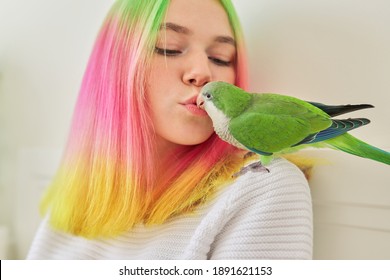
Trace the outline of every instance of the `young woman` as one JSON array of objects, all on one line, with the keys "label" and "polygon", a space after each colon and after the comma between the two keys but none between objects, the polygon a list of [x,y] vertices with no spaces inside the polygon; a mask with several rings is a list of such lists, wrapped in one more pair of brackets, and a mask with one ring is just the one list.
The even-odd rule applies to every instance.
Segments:
[{"label": "young woman", "polygon": [[270,172],[249,172],[237,178],[231,176],[246,164],[259,159],[245,157],[245,152],[237,149],[220,140],[213,131],[212,122],[205,112],[196,107],[195,100],[201,88],[210,81],[221,80],[247,89],[245,52],[238,20],[230,0],[117,0],[113,6],[99,34],[89,62],[81,88],[68,143],[59,170],[43,201],[42,208],[45,215],[28,255],[29,259],[251,259],[256,258],[279,259],[310,259],[312,254],[312,217],[310,192],[304,176],[296,166],[283,159],[276,160],[269,166]]}]

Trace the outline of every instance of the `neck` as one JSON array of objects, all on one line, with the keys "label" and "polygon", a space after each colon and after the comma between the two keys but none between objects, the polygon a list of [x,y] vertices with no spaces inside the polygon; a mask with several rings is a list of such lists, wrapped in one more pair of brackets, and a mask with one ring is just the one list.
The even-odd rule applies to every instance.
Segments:
[{"label": "neck", "polygon": [[156,135],[156,155],[155,159],[156,159],[157,178],[162,178],[168,169],[172,168],[180,159],[180,151],[182,151],[185,146],[173,143]]}]

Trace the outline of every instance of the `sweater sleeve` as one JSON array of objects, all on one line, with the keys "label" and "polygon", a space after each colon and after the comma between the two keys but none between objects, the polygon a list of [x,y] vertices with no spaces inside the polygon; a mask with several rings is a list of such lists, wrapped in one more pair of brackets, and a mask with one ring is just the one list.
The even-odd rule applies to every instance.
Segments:
[{"label": "sweater sleeve", "polygon": [[295,166],[285,160],[276,160],[270,167],[270,174],[249,172],[238,179],[237,186],[230,199],[231,205],[227,211],[228,220],[212,245],[210,259],[312,259],[312,208],[310,190],[307,182],[301,171]]}]

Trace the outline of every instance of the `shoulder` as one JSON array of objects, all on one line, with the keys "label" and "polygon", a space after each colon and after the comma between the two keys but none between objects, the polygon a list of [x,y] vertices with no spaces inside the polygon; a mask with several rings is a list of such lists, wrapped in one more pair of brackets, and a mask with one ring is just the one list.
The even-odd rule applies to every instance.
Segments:
[{"label": "shoulder", "polygon": [[283,158],[279,158],[272,161],[267,167],[269,172],[265,171],[253,172],[249,171],[241,176],[240,175],[232,185],[231,194],[233,196],[241,197],[246,195],[250,195],[250,197],[261,197],[268,194],[276,194],[285,195],[293,193],[299,193],[305,196],[309,199],[311,199],[309,185],[303,173],[297,166]]},{"label": "shoulder", "polygon": [[310,259],[312,252],[312,207],[309,186],[303,174],[296,166],[284,159],[277,159],[267,166],[270,172],[248,172],[237,178],[235,182],[226,188],[229,195],[229,202],[225,214],[227,218],[225,225],[214,245],[212,257],[218,259],[258,259],[262,258],[275,259]]}]

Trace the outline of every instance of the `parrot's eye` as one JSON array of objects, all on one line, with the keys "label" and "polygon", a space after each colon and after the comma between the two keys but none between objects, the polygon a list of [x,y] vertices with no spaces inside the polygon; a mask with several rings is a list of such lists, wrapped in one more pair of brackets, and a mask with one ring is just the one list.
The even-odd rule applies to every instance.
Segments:
[{"label": "parrot's eye", "polygon": [[206,93],[205,97],[207,98],[205,99],[211,99],[212,97],[213,96],[209,93]]}]

